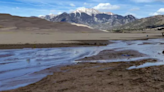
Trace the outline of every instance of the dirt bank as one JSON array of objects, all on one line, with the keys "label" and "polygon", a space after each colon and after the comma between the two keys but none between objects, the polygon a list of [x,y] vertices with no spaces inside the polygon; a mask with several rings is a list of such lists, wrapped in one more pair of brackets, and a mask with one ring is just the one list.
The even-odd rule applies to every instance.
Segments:
[{"label": "dirt bank", "polygon": [[103,60],[118,59],[126,59],[124,58],[128,59],[137,57],[141,57],[145,56],[145,55],[139,52],[134,50],[130,50],[116,51],[114,49],[112,50],[104,50],[102,51],[98,54],[90,57],[86,57],[82,59],[76,61],[80,61],[95,60]]}]

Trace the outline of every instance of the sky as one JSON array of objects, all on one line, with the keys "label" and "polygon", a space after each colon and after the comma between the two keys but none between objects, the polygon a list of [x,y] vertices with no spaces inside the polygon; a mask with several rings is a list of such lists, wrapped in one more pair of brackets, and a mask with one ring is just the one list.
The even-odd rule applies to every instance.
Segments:
[{"label": "sky", "polygon": [[28,16],[26,17],[32,16],[36,16],[52,14],[60,14],[64,12],[70,13],[71,12],[77,9],[82,7],[89,8],[93,8],[98,10],[102,12],[111,12],[115,14],[123,15],[124,16],[129,14],[133,15],[138,18],[141,18],[155,15],[159,15],[164,14],[164,0],[0,0],[0,13],[8,13],[13,15],[24,16]]}]

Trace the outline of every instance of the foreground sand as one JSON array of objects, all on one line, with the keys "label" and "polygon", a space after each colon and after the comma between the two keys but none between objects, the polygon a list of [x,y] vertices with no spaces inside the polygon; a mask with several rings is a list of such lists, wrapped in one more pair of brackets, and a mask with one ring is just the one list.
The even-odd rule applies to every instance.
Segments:
[{"label": "foreground sand", "polygon": [[[136,32],[130,33],[107,33],[103,32],[95,33],[88,33],[70,32],[62,32],[44,31],[1,31],[0,34],[0,49],[7,48],[5,49],[14,48],[27,48],[32,47],[30,48],[53,47],[59,47],[76,46],[80,46],[101,45],[107,45],[109,41],[107,40],[132,40],[141,39],[154,38],[158,38],[162,37],[161,34],[161,32],[143,33],[134,33]],[[148,38],[147,36],[148,34]]]}]

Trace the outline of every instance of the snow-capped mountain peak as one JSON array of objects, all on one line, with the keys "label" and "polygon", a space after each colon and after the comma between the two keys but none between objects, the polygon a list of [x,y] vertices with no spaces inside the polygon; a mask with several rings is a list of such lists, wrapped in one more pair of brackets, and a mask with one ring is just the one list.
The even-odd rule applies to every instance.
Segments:
[{"label": "snow-capped mountain peak", "polygon": [[79,14],[84,13],[85,13],[89,15],[102,13],[98,11],[98,10],[86,8],[82,7],[83,8],[78,8],[78,9],[72,12],[73,13],[81,13]]},{"label": "snow-capped mountain peak", "polygon": [[115,15],[111,12],[104,12],[104,14],[111,15]]},{"label": "snow-capped mountain peak", "polygon": [[[107,15],[114,15],[113,13],[110,12],[101,12],[97,10],[92,8],[85,8],[85,7],[78,8],[78,9],[70,13],[71,14],[71,13],[75,13],[76,14],[77,13],[81,14],[81,13],[85,13],[89,15],[92,16],[92,15],[97,15],[97,14],[107,14]],[[53,18],[57,16],[58,16],[58,15],[55,15],[51,13],[49,15],[40,15],[38,16],[39,18],[46,19],[48,20]],[[60,14],[59,15],[60,15]]]},{"label": "snow-capped mountain peak", "polygon": [[98,14],[102,14],[115,15],[113,13],[109,12],[101,12],[95,9],[91,8],[88,8],[83,7],[79,8],[71,13],[81,13],[79,14],[84,13],[85,13],[89,15],[93,15],[91,14],[95,15]]},{"label": "snow-capped mountain peak", "polygon": [[58,16],[51,13],[49,14],[50,18],[51,18]]},{"label": "snow-capped mountain peak", "polygon": [[39,18],[43,18],[42,19],[46,18],[50,19],[55,17],[58,16],[51,13],[48,15],[39,15]]}]

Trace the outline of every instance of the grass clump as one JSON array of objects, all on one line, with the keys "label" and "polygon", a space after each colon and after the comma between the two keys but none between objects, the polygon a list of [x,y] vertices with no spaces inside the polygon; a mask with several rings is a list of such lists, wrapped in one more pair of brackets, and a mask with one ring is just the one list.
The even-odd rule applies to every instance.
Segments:
[{"label": "grass clump", "polygon": [[2,24],[1,26],[0,24],[0,28],[3,28]]},{"label": "grass clump", "polygon": [[122,30],[113,30],[114,33],[122,33],[124,31]]}]

